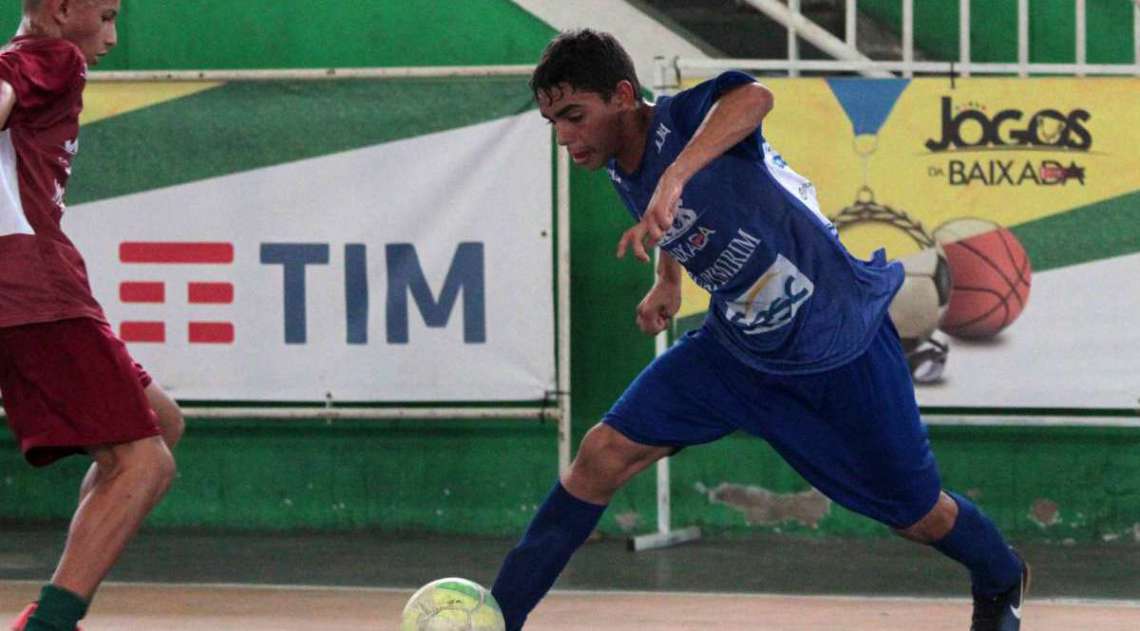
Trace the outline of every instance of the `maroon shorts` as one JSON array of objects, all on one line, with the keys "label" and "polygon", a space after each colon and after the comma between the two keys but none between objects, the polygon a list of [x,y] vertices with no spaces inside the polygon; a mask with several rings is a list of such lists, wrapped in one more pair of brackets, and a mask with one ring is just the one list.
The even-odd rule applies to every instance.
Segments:
[{"label": "maroon shorts", "polygon": [[151,380],[144,369],[132,360],[124,343],[116,337],[108,324],[87,317],[58,321],[0,328],[0,390],[10,426],[27,461],[34,466],[44,466],[70,454],[83,453],[90,446],[125,443],[161,434],[155,416],[143,391]]}]

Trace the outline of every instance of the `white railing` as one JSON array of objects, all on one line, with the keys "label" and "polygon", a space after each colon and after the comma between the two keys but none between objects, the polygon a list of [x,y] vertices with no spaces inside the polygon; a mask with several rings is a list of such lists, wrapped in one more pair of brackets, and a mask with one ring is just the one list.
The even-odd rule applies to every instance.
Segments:
[{"label": "white railing", "polygon": [[[971,0],[959,0],[959,59],[939,61],[915,61],[914,36],[914,0],[901,0],[902,16],[901,59],[893,61],[874,61],[859,52],[857,30],[857,0],[846,0],[845,35],[842,41],[799,12],[801,0],[743,0],[788,29],[787,59],[698,59],[678,58],[668,62],[658,77],[679,76],[687,71],[694,74],[711,74],[727,67],[758,71],[785,72],[790,76],[798,76],[802,72],[852,72],[873,77],[913,76],[917,73],[967,76],[977,74],[1029,76],[1033,74],[1047,74],[1085,76],[1140,75],[1140,0],[1133,0],[1134,60],[1129,64],[1087,64],[1087,0],[1075,0],[1075,63],[1034,63],[1030,61],[1029,32],[1030,0],[1017,0],[1017,60],[1005,63],[976,63],[971,58],[971,11],[984,5],[972,6]],[[804,60],[800,58],[797,39],[801,37],[835,59],[827,60]]]}]

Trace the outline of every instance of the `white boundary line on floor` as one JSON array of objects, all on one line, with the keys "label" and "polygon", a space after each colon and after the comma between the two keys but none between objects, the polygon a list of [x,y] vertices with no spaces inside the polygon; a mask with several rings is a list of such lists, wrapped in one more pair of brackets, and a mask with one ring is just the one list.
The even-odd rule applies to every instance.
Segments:
[{"label": "white boundary line on floor", "polygon": [[[849,595],[777,593],[670,591],[567,589],[555,589],[551,593],[555,595],[570,596],[626,597],[631,596],[676,596],[718,598],[749,598],[770,600],[788,598],[815,600],[902,602],[961,603],[970,601],[966,597]],[[418,586],[405,587],[338,586],[330,585],[227,583],[202,583],[192,582],[178,583],[118,581],[109,581],[102,584],[106,587],[131,587],[173,589],[183,588],[214,589],[242,589],[272,591],[330,591],[376,593],[406,593],[410,595]],[[1034,598],[1030,595],[1029,600],[1035,603],[1053,604],[1067,606],[1087,606],[1133,608],[1140,609],[1140,600],[1079,598]],[[42,581],[20,580],[0,580],[0,584],[40,586]]]}]

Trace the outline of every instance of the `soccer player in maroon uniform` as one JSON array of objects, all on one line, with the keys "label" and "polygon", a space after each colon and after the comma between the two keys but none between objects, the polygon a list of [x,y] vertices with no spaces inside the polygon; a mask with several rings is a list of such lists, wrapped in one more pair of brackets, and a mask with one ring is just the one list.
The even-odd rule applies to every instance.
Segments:
[{"label": "soccer player in maroon uniform", "polygon": [[16,36],[0,52],[0,390],[10,426],[28,462],[41,467],[70,454],[85,453],[94,461],[80,488],[79,505],[71,524],[66,547],[50,583],[43,588],[39,599],[12,624],[15,631],[74,631],[99,585],[137,529],[169,487],[176,470],[170,448],[181,436],[183,424],[178,407],[130,357],[125,346],[114,334],[91,292],[82,256],[61,230],[64,192],[78,145],[79,118],[87,69],[114,46],[121,0],[23,0],[24,16]]}]

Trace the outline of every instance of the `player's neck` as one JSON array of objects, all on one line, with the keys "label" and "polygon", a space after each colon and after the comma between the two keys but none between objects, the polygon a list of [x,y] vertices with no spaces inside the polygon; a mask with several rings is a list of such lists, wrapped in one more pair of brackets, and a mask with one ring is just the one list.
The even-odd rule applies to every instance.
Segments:
[{"label": "player's neck", "polygon": [[639,168],[644,154],[650,123],[652,119],[654,110],[652,105],[642,102],[637,108],[629,113],[629,118],[623,127],[622,150],[615,156],[619,167],[626,173],[632,173]]}]

